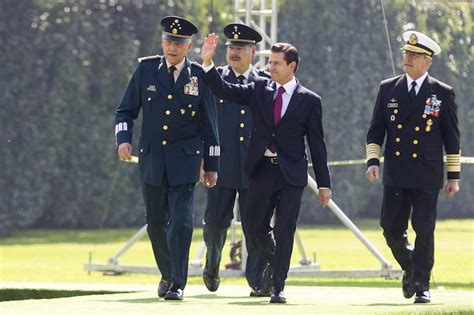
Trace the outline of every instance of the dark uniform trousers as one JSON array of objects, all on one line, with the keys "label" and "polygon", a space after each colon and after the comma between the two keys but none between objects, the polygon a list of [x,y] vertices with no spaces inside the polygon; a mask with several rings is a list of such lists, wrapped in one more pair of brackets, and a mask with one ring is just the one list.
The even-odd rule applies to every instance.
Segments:
[{"label": "dark uniform trousers", "polygon": [[[189,253],[193,230],[193,214],[192,207],[195,183],[174,186],[170,186],[167,181],[167,176],[164,176],[162,186],[157,186],[144,184],[142,188],[146,209],[146,214],[147,230],[151,243],[157,265],[164,279],[170,280],[184,289],[187,281]],[[175,248],[172,252],[168,248]]]},{"label": "dark uniform trousers", "polygon": [[[226,239],[227,231],[231,224],[233,217],[233,210],[237,193],[239,194],[238,200],[239,204],[240,217],[248,254],[245,270],[247,282],[254,290],[261,288],[262,275],[267,264],[265,260],[258,254],[251,241],[249,232],[247,208],[248,182],[248,175],[244,173],[243,169],[247,156],[249,141],[252,130],[252,119],[251,110],[247,106],[236,104],[218,98],[216,99],[219,124],[219,134],[221,149],[221,157],[219,175],[217,186],[207,190],[207,203],[204,218],[204,227],[203,236],[207,246],[206,261],[206,272],[214,275],[218,274],[223,249]],[[231,67],[227,65],[217,69],[223,79],[231,83],[238,83],[239,81]],[[265,72],[257,70],[251,67],[248,79],[252,83],[257,77],[268,76]]]},{"label": "dark uniform trousers", "polygon": [[[293,241],[304,187],[289,185],[283,175],[278,164],[272,164],[265,157],[257,168],[255,175],[250,178],[249,187],[249,209],[260,209],[262,210],[248,213],[248,219],[253,243],[259,252],[273,268],[273,287],[275,291],[283,291],[286,280],[293,248]],[[273,230],[270,223],[275,209],[275,220]]]},{"label": "dark uniform trousers", "polygon": [[[410,270],[415,267],[414,277],[414,281],[419,283],[427,289],[429,289],[429,285],[430,273],[434,264],[434,234],[439,190],[431,190],[409,189],[388,186],[384,186],[384,194],[382,206],[381,220],[380,222],[387,244],[390,248],[395,258],[403,270]],[[410,214],[412,218],[412,226],[416,234],[415,245],[413,250],[407,239],[407,231]]]}]

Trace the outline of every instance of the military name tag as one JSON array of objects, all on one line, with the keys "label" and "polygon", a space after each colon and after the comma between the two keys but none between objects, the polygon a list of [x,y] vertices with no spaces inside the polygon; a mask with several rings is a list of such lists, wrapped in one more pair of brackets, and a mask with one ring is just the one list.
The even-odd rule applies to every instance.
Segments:
[{"label": "military name tag", "polygon": [[147,90],[148,91],[156,92],[156,86],[154,85],[148,85]]},{"label": "military name tag", "polygon": [[198,80],[199,79],[195,76],[191,76],[190,78],[189,76],[190,82],[185,85],[184,88],[184,94],[190,95],[197,96],[199,95]]}]

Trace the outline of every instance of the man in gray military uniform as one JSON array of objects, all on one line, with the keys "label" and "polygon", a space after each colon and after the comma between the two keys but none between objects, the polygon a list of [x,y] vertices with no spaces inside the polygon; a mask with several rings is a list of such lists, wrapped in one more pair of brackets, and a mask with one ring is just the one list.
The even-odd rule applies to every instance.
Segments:
[{"label": "man in gray military uniform", "polygon": [[142,109],[143,117],[141,134],[138,146],[139,152],[139,167],[142,190],[146,208],[147,231],[151,242],[155,259],[162,276],[158,289],[158,296],[170,300],[182,300],[187,279],[189,251],[193,229],[193,215],[192,208],[194,187],[200,176],[200,163],[204,160],[204,184],[210,188],[216,185],[219,160],[219,148],[217,124],[217,116],[214,97],[201,78],[202,68],[197,64],[190,62],[186,57],[192,47],[191,36],[199,31],[189,20],[175,16],[167,16],[160,21],[164,29],[161,42],[164,56],[141,57],[116,113],[116,124],[115,131],[119,157],[124,160],[131,160],[133,123]]},{"label": "man in gray military uniform", "polygon": [[[206,210],[204,217],[204,225],[203,234],[207,249],[205,266],[203,274],[204,283],[210,291],[216,291],[220,285],[219,269],[222,255],[222,251],[233,216],[233,208],[238,192],[238,199],[243,232],[246,243],[248,255],[245,271],[246,278],[251,289],[250,296],[270,296],[271,285],[270,274],[264,272],[267,263],[258,253],[250,240],[247,217],[248,177],[245,173],[244,168],[247,156],[250,136],[252,131],[252,114],[250,108],[242,104],[234,104],[217,98],[217,108],[219,123],[219,132],[221,148],[221,157],[219,177],[216,187],[208,189]],[[252,82],[259,76],[270,77],[263,71],[257,71],[251,64],[256,52],[256,44],[262,40],[262,36],[254,29],[244,24],[234,23],[224,26],[224,33],[227,38],[227,51],[226,58],[228,65],[217,69],[222,78],[228,82],[244,84]]]}]

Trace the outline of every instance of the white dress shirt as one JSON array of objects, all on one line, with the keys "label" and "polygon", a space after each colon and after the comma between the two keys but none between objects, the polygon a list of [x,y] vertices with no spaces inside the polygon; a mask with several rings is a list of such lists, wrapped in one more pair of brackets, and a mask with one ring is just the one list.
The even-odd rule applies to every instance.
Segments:
[{"label": "white dress shirt", "polygon": [[424,74],[416,80],[413,80],[408,74],[406,75],[407,79],[407,83],[408,91],[409,93],[412,87],[412,82],[414,81],[416,82],[415,91],[415,95],[417,95],[424,81],[428,74],[428,72],[424,72],[426,73]]},{"label": "white dress shirt", "polygon": [[[183,60],[175,66],[176,69],[173,74],[174,76],[174,82],[176,82],[181,72],[184,67],[186,58],[183,58]],[[172,65],[167,62],[169,61],[166,61],[167,68],[169,74],[169,69]]]}]

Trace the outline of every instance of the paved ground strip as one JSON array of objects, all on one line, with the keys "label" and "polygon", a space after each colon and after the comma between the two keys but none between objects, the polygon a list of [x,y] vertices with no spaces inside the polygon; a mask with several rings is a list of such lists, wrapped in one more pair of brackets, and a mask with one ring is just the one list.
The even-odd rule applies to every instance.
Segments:
[{"label": "paved ground strip", "polygon": [[227,315],[242,314],[284,314],[289,315],[298,314],[438,314],[454,312],[474,312],[474,291],[468,291],[432,290],[432,303],[428,305],[414,305],[413,300],[403,299],[401,289],[387,288],[360,288],[301,286],[289,286],[284,290],[289,303],[282,305],[269,304],[269,298],[254,298],[248,297],[249,290],[246,286],[232,285],[224,285],[215,293],[208,292],[203,285],[190,285],[186,288],[184,301],[178,302],[159,299],[155,294],[156,286],[146,285],[53,284],[30,283],[0,283],[1,288],[21,288],[92,291],[97,290],[124,291],[135,291],[131,293],[81,296],[75,297],[39,300],[9,301],[0,303],[0,314],[5,315],[43,314],[54,315],[98,314],[102,315],[133,314],[147,315],[152,314],[221,314]]}]

